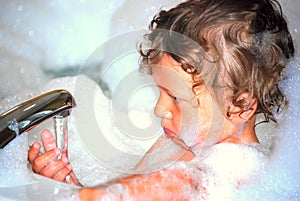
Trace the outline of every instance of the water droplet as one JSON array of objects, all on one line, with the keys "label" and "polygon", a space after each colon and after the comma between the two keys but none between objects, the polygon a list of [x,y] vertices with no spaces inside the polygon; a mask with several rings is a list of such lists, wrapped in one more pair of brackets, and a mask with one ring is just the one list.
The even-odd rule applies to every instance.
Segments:
[{"label": "water droplet", "polygon": [[19,124],[16,119],[12,119],[14,120],[8,121],[9,126],[8,124],[8,128],[12,131],[14,131],[18,136],[19,134]]},{"label": "water droplet", "polygon": [[23,66],[20,70],[20,73],[23,74],[25,73],[25,68]]},{"label": "water droplet", "polygon": [[30,37],[34,36],[34,31],[32,30],[29,31],[29,35]]},{"label": "water droplet", "polygon": [[22,11],[23,9],[23,5],[19,5],[17,9],[19,10],[17,11]]},{"label": "water droplet", "polygon": [[297,27],[296,29],[295,27],[294,32],[297,33],[298,31]]},{"label": "water droplet", "polygon": [[60,191],[60,189],[56,187],[55,186],[54,193],[56,196]]}]

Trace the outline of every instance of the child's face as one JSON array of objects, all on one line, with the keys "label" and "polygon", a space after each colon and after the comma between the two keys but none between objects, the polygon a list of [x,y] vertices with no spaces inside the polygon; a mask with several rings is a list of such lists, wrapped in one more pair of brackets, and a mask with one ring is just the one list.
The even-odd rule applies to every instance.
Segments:
[{"label": "child's face", "polygon": [[155,107],[155,113],[161,120],[161,126],[163,127],[165,134],[171,137],[176,142],[183,140],[188,147],[201,143],[201,144],[207,139],[213,116],[212,117],[213,106],[213,102],[207,88],[204,86],[199,87],[194,94],[192,87],[193,83],[192,75],[184,71],[180,66],[180,64],[167,54],[165,54],[160,61],[157,66],[153,68],[152,75],[155,82],[159,89],[160,95]]}]

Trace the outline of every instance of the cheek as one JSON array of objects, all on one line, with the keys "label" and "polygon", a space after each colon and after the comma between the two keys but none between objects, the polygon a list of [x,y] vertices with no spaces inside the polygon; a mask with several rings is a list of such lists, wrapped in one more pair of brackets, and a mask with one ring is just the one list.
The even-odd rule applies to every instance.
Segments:
[{"label": "cheek", "polygon": [[174,128],[178,131],[179,131],[182,124],[183,117],[182,113],[182,109],[177,107],[173,107],[172,113],[173,115],[172,123]]},{"label": "cheek", "polygon": [[221,112],[217,104],[209,97],[204,99],[207,99],[202,101],[203,105],[202,103],[198,108],[198,112],[200,121],[199,128],[200,131],[198,135],[198,139],[200,139],[204,142],[211,143],[216,143],[218,139],[222,133],[224,129],[224,126],[226,118],[224,116]]},{"label": "cheek", "polygon": [[197,108],[197,115],[198,119],[197,130],[202,133],[201,134],[199,133],[202,137],[202,135],[205,136],[207,135],[207,131],[208,133],[214,125],[213,124],[215,120],[217,122],[215,118],[217,113],[216,114],[215,108],[213,104],[213,102],[210,96],[204,96],[199,98],[199,104]]},{"label": "cheek", "polygon": [[206,109],[198,108],[198,121],[200,125],[199,126],[203,128],[203,127],[207,127],[211,125],[212,119],[212,117],[211,112]]},{"label": "cheek", "polygon": [[213,101],[210,95],[208,94],[207,94],[200,97],[199,98],[199,102],[198,109],[199,117],[205,121],[212,121],[212,115],[215,111],[215,106]]},{"label": "cheek", "polygon": [[177,122],[179,122],[178,125],[180,125],[180,130],[183,131],[183,129],[188,130],[189,130],[199,124],[200,119],[199,118],[198,108],[196,107],[194,107],[190,104],[186,102],[187,103],[182,104],[181,111],[177,113],[179,114],[177,117]]}]

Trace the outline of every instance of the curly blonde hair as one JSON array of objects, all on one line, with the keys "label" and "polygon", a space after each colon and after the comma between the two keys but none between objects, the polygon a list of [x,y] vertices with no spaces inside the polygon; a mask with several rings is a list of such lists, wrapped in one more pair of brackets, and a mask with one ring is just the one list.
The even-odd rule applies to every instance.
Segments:
[{"label": "curly blonde hair", "polygon": [[[204,80],[215,86],[222,86],[231,91],[230,100],[235,106],[239,106],[242,111],[247,110],[249,101],[244,99],[240,100],[238,98],[242,93],[246,92],[250,94],[250,98],[257,98],[258,106],[256,113],[264,113],[267,122],[270,119],[275,121],[274,112],[280,112],[285,105],[287,105],[287,101],[280,88],[279,83],[283,78],[283,72],[286,67],[288,61],[294,54],[294,45],[285,20],[283,16],[280,4],[275,0],[189,0],[167,11],[162,9],[153,19],[149,26],[150,32],[144,36],[148,43],[141,43],[139,49],[141,56],[141,69],[145,69],[151,73],[151,68],[149,64],[156,64],[161,58],[163,53],[167,53],[180,63],[182,68],[187,72],[193,75],[195,82],[194,86],[202,85]],[[176,38],[174,32],[183,35],[182,39]],[[192,43],[197,42],[198,48]],[[189,38],[189,42],[184,38]]]}]

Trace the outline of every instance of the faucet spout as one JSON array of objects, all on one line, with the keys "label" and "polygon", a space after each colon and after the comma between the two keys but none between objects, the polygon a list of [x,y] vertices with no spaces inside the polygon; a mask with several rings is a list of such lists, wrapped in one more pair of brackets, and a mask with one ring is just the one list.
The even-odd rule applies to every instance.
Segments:
[{"label": "faucet spout", "polygon": [[75,100],[69,92],[65,90],[54,90],[31,99],[16,106],[0,115],[0,148],[3,148],[18,135],[24,132],[29,130],[40,123],[49,118],[57,116],[64,117],[69,116],[72,108],[76,106]]}]

